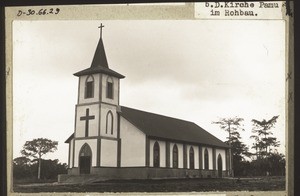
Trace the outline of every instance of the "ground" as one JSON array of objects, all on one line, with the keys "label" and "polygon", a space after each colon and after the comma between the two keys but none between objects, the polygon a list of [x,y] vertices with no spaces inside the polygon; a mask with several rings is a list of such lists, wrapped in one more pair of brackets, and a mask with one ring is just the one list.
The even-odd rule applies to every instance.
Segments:
[{"label": "ground", "polygon": [[285,191],[285,177],[260,177],[258,178],[245,178],[201,179],[175,179],[153,180],[117,180],[93,183],[89,184],[60,184],[55,182],[53,183],[20,184],[14,183],[14,192],[189,192],[194,191],[198,192],[215,191]]}]

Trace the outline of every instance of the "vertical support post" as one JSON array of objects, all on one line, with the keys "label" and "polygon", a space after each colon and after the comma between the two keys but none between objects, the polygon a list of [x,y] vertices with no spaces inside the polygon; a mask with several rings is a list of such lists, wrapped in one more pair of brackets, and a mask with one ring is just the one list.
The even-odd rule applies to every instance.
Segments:
[{"label": "vertical support post", "polygon": [[199,169],[201,169],[202,171],[203,167],[203,159],[202,150],[202,146],[197,147],[199,148]]},{"label": "vertical support post", "polygon": [[145,149],[146,152],[145,153],[145,163],[146,167],[149,167],[150,163],[150,141],[148,137],[147,135],[145,139],[146,139],[145,146],[146,144]]},{"label": "vertical support post", "polygon": [[121,167],[121,145],[120,130],[120,115],[121,114],[117,113],[117,139],[118,137],[117,144],[117,167]]},{"label": "vertical support post", "polygon": [[214,148],[212,148],[212,152],[213,156],[212,154],[213,158],[213,170],[216,171],[216,149]]},{"label": "vertical support post", "polygon": [[96,153],[97,151],[96,158],[96,166],[99,167],[100,165],[100,140],[102,139],[98,138],[97,141],[97,149]]},{"label": "vertical support post", "polygon": [[187,151],[186,144],[183,144],[183,168],[185,168],[186,170],[187,166]]},{"label": "vertical support post", "polygon": [[169,168],[170,168],[170,142],[166,141],[166,167]]}]

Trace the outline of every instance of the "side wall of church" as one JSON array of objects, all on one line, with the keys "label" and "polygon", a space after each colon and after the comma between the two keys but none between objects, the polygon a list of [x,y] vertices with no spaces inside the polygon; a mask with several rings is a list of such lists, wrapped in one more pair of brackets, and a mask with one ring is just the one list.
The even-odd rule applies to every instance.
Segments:
[{"label": "side wall of church", "polygon": [[187,168],[190,169],[190,148],[193,147],[194,155],[194,169],[199,169],[199,151],[198,146],[192,145],[187,145]]},{"label": "side wall of church", "polygon": [[75,144],[74,163],[74,167],[78,167],[79,156],[79,152],[80,152],[82,146],[86,143],[90,146],[92,153],[92,166],[96,166],[97,152],[97,139],[86,139],[84,140],[75,140]]},{"label": "side wall of church", "polygon": [[74,146],[73,143],[74,139],[72,139],[69,143],[69,166],[67,167],[71,168],[74,167],[73,158],[73,154],[74,148],[73,150]]},{"label": "side wall of church", "polygon": [[145,158],[146,138],[145,134],[128,121],[125,118],[121,117],[120,122],[120,127],[121,149],[121,167],[136,167],[145,166]]},{"label": "side wall of church", "polygon": [[114,140],[101,139],[101,151],[100,166],[107,167],[117,167],[117,142],[118,141]]},{"label": "side wall of church", "polygon": [[80,120],[80,118],[86,116],[86,109],[89,109],[89,116],[94,116],[94,119],[90,120],[89,121],[89,135],[87,136],[98,136],[99,125],[98,121],[99,117],[99,104],[95,104],[91,105],[85,105],[77,106],[76,123],[75,137],[85,137],[85,131],[86,121],[84,120]]},{"label": "side wall of church", "polygon": [[183,145],[179,143],[175,143],[170,142],[170,167],[173,168],[173,148],[175,144],[177,145],[178,151],[178,168],[183,168]]},{"label": "side wall of church", "polygon": [[87,99],[83,96],[85,96],[85,87],[86,81],[89,76],[89,75],[80,76],[79,79],[78,100],[78,104],[87,103],[95,102],[99,102],[100,98],[100,91],[99,93],[100,85],[100,74],[92,74],[91,76],[93,77],[94,81],[94,94],[93,98],[89,98]]},{"label": "side wall of church", "polygon": [[149,162],[150,167],[153,167],[154,163],[153,156],[154,145],[156,141],[157,141],[159,145],[160,163],[160,167],[166,167],[166,143],[165,141],[157,140],[152,140],[151,138],[150,143],[150,164]]},{"label": "side wall of church", "polygon": [[[103,136],[116,138],[117,136],[117,128],[118,122],[117,117],[116,106],[105,104],[101,103],[101,110],[100,131],[100,135]],[[107,119],[109,111],[112,115],[113,127],[113,134],[111,134],[111,123],[109,118],[109,120]]]},{"label": "side wall of church", "polygon": [[[111,76],[105,75],[107,74],[102,74],[102,95],[101,93],[102,98],[102,102],[108,103],[111,104],[118,105],[119,99],[119,79]],[[109,77],[112,79],[113,83],[113,99],[107,98],[107,81]]]},{"label": "side wall of church", "polygon": [[202,149],[202,162],[203,168],[201,169],[204,169],[204,161],[205,163],[204,158],[204,152],[207,147],[208,154],[209,158],[208,156],[209,164],[209,170],[212,170],[213,168],[213,157],[212,148],[203,146]]},{"label": "side wall of church", "polygon": [[226,169],[226,150],[224,149],[216,149],[216,166],[218,166],[218,157],[219,153],[222,159],[222,170],[225,171]]}]

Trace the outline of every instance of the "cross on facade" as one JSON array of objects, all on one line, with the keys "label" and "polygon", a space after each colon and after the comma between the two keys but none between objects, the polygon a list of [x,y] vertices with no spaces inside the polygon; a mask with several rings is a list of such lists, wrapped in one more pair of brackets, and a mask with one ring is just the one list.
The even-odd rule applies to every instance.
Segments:
[{"label": "cross on facade", "polygon": [[100,39],[102,36],[102,29],[104,26],[103,24],[102,26],[102,22],[101,24],[98,28],[100,29]]},{"label": "cross on facade", "polygon": [[88,137],[89,127],[89,120],[95,119],[95,118],[94,114],[93,116],[89,116],[89,109],[86,109],[86,116],[80,117],[80,120],[85,121],[85,137]]}]

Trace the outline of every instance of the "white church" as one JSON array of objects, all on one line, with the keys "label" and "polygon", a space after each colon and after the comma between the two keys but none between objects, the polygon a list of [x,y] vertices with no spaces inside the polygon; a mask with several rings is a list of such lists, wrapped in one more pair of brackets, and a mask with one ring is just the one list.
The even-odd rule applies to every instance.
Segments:
[{"label": "white church", "polygon": [[[74,74],[79,79],[78,88],[78,99],[75,109],[75,126],[74,133],[64,142],[69,144],[68,167],[68,174],[59,175],[59,182],[67,182],[76,179],[91,179],[96,180],[119,179],[147,179],[170,178],[210,178],[230,176],[232,168],[230,152],[230,146],[220,140],[192,122],[186,121],[123,106],[121,106],[119,101],[120,95],[120,80],[126,77],[109,68],[102,39],[102,35],[100,35],[100,39],[98,44],[90,67]],[[102,34],[102,24],[100,25]]]}]

